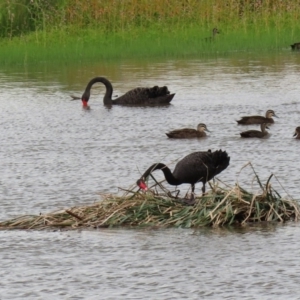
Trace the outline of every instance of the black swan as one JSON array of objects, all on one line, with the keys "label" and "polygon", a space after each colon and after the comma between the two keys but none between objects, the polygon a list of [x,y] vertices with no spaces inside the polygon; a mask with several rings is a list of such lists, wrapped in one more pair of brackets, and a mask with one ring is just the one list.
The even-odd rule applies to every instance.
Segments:
[{"label": "black swan", "polygon": [[266,113],[265,117],[261,116],[245,116],[241,118],[241,119],[237,121],[238,125],[245,125],[256,124],[260,124],[264,123],[273,124],[274,122],[273,118],[271,117],[278,117],[273,110],[267,110]]},{"label": "black swan", "polygon": [[[83,107],[87,108],[90,96],[90,92],[91,88],[95,83],[100,82],[104,84],[106,88],[106,91],[103,100],[104,104],[109,106],[114,105],[165,105],[170,103],[173,98],[175,94],[171,94],[166,86],[161,87],[155,86],[151,88],[143,88],[139,87],[131,90],[119,97],[112,101],[113,88],[110,81],[104,77],[95,77],[89,81],[83,94],[81,98]],[[80,98],[73,96],[71,97],[76,100]]]},{"label": "black swan", "polygon": [[300,50],[300,42],[296,42],[298,43],[295,43],[291,45],[290,45],[293,51],[294,50]]},{"label": "black swan", "polygon": [[196,129],[186,128],[174,130],[167,133],[165,134],[170,138],[180,139],[191,138],[199,138],[206,137],[206,135],[205,131],[209,131],[204,123],[199,123],[197,126],[197,131]]},{"label": "black swan", "polygon": [[294,139],[300,139],[300,127],[296,127],[295,132],[293,136],[296,138]]},{"label": "black swan", "polygon": [[266,123],[262,123],[264,124],[261,124],[261,131],[257,130],[250,130],[243,132],[240,133],[241,137],[246,138],[263,138],[267,136],[268,134],[269,133],[265,130],[266,128],[269,129],[269,128]]},{"label": "black swan", "polygon": [[205,190],[205,183],[221,172],[228,167],[230,159],[226,151],[218,150],[213,152],[210,150],[207,151],[199,152],[195,152],[188,155],[181,160],[177,163],[173,172],[163,163],[156,163],[149,167],[137,182],[137,185],[143,190],[147,190],[148,188],[145,182],[146,178],[154,171],[159,169],[163,171],[166,181],[171,185],[180,185],[186,183],[191,184],[192,194],[190,201],[190,205],[194,203],[194,193],[195,185],[198,181],[203,183],[202,192],[204,196]]}]

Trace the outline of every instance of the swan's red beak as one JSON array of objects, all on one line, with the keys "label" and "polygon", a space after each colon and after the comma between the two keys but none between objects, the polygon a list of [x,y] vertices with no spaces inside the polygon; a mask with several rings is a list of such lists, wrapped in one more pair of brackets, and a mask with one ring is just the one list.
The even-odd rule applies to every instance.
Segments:
[{"label": "swan's red beak", "polygon": [[141,189],[145,191],[149,190],[148,189],[148,188],[144,181],[142,180],[138,180],[137,184],[139,187]]},{"label": "swan's red beak", "polygon": [[88,108],[88,101],[84,99],[82,99],[82,102],[83,108]]}]

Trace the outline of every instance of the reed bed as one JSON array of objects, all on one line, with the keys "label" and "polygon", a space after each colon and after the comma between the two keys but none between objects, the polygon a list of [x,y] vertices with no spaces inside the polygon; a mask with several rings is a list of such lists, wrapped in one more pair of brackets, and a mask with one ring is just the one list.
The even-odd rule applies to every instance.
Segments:
[{"label": "reed bed", "polygon": [[0,229],[34,229],[38,230],[58,228],[68,230],[82,228],[87,228],[129,227],[133,228],[148,227],[163,228],[170,227],[193,228],[206,226],[217,227],[229,225],[242,226],[250,223],[265,222],[275,222],[298,221],[300,216],[300,208],[298,202],[292,199],[282,198],[278,192],[272,188],[270,181],[273,176],[272,174],[264,186],[256,174],[254,174],[261,189],[258,193],[248,192],[238,184],[232,187],[218,183],[211,186],[211,190],[207,195],[196,198],[196,203],[192,206],[186,204],[184,200],[174,195],[157,181],[150,192],[144,193],[132,190],[126,190],[123,196],[111,195],[105,195],[101,201],[90,205],[74,207],[36,216],[32,215],[23,216],[0,223]]},{"label": "reed bed", "polygon": [[[36,0],[7,0],[0,4],[0,64],[10,66],[16,64],[52,63],[85,62],[94,60],[109,60],[135,58],[164,57],[173,58],[194,57],[225,54],[246,51],[281,51],[290,50],[290,44],[297,42],[300,37],[299,32],[300,4],[299,0],[293,2],[278,0],[269,1],[253,0],[230,0],[226,1],[210,0],[193,1],[177,0],[130,0],[126,1],[112,0],[93,0],[89,1],[77,0],[56,0],[52,1]],[[221,32],[210,42],[206,42],[206,38],[212,36],[212,30],[216,26]]]},{"label": "reed bed", "polygon": [[279,29],[288,26],[295,28],[300,16],[300,6],[299,0],[290,1],[274,0],[228,0],[224,1],[214,0],[193,0],[189,1],[183,0],[128,0],[124,1],[116,0],[92,0],[88,1],[80,0],[54,0],[50,1],[38,0],[7,0],[0,3],[0,36],[11,37],[38,30],[46,31],[50,28],[60,28],[69,29],[74,26],[78,29],[87,28],[96,28],[104,32],[121,31],[127,32],[137,27],[144,28],[155,26],[161,29],[167,28],[176,30],[180,27],[188,27],[195,23],[200,28],[205,28],[211,30],[214,26],[236,29],[242,27],[245,31],[250,25],[258,28],[275,27]]}]

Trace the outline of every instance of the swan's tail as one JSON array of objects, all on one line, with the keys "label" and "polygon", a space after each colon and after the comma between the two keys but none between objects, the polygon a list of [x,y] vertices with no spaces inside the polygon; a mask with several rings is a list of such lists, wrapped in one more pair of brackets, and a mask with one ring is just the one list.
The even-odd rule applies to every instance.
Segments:
[{"label": "swan's tail", "polygon": [[170,94],[170,92],[166,86],[161,87],[155,86],[153,87],[148,89],[148,91],[150,98],[156,98],[161,96],[165,96]]},{"label": "swan's tail", "polygon": [[212,154],[213,156],[213,160],[215,165],[216,171],[216,175],[220,173],[224,170],[229,166],[230,158],[227,153],[226,151],[222,151],[221,149],[216,151],[215,150]]}]

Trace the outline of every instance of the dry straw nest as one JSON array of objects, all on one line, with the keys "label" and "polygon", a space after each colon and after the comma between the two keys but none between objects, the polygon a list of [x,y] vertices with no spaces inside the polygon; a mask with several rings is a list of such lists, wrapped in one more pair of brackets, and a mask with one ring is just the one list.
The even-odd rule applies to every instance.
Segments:
[{"label": "dry straw nest", "polygon": [[175,196],[157,181],[150,192],[144,193],[132,190],[126,190],[123,196],[105,195],[101,201],[87,206],[75,207],[37,216],[26,215],[8,221],[0,222],[0,229],[45,229],[62,228],[66,229],[116,227],[124,226],[129,227],[171,227],[194,228],[206,226],[217,227],[227,225],[244,225],[256,222],[284,222],[292,220],[297,221],[300,215],[300,208],[298,202],[290,198],[284,199],[272,188],[270,181],[273,176],[272,174],[264,185],[262,183],[253,169],[257,181],[261,189],[258,193],[249,193],[237,184],[231,188],[226,185],[222,187],[217,184],[211,185],[211,190],[207,195],[197,198],[194,206],[187,206],[182,199],[178,198],[178,192]]}]

